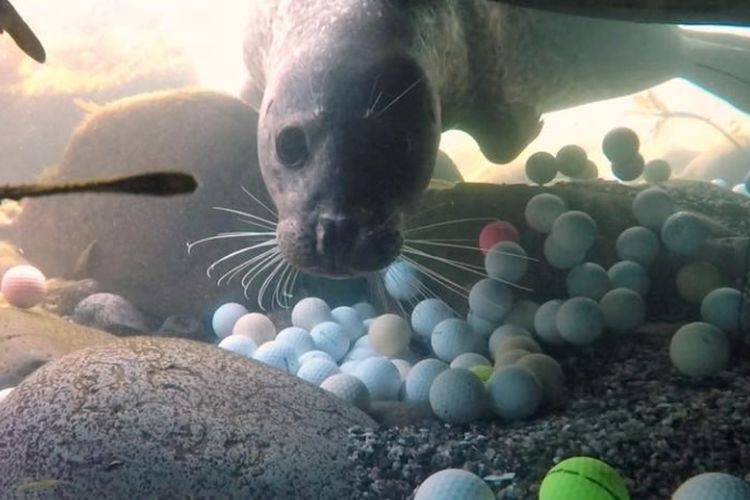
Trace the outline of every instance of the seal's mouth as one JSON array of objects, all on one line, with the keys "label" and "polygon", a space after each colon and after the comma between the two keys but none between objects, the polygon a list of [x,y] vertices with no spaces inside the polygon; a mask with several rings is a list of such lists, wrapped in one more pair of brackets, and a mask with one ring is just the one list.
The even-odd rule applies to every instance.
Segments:
[{"label": "seal's mouth", "polygon": [[314,224],[302,230],[294,221],[282,220],[277,228],[277,236],[281,253],[290,264],[307,273],[340,279],[357,277],[383,269],[396,259],[400,252],[403,241],[403,237],[398,227],[391,225],[364,225],[349,217],[321,215]]}]

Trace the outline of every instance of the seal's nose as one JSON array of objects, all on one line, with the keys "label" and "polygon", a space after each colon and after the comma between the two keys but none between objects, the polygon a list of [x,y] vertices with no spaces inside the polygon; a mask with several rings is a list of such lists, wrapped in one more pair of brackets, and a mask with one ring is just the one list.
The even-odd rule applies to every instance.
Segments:
[{"label": "seal's nose", "polygon": [[316,230],[316,251],[328,270],[333,275],[342,275],[379,270],[389,264],[398,254],[402,241],[401,235],[396,229],[380,226],[373,227],[348,216],[334,216],[326,214],[321,214],[318,219]]},{"label": "seal's nose", "polygon": [[358,226],[354,219],[350,217],[322,214],[319,217],[316,229],[316,249],[317,253],[330,263],[334,265],[351,253],[359,233]]}]

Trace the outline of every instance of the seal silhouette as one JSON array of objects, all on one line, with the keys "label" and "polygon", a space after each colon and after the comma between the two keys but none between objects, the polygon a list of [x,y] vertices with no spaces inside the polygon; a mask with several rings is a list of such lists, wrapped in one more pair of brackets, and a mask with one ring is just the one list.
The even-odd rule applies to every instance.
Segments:
[{"label": "seal silhouette", "polygon": [[258,152],[262,176],[278,212],[277,240],[284,258],[302,271],[334,277],[352,277],[383,268],[400,254],[404,215],[414,207],[429,183],[441,132],[455,127],[473,135],[488,160],[503,164],[515,158],[541,131],[540,113],[637,91],[681,74],[718,93],[740,98],[739,103],[750,109],[728,71],[710,65],[736,66],[739,43],[686,37],[675,27],[581,18],[479,0],[266,0],[254,3],[244,42],[244,61],[249,74],[242,97],[259,111]]}]

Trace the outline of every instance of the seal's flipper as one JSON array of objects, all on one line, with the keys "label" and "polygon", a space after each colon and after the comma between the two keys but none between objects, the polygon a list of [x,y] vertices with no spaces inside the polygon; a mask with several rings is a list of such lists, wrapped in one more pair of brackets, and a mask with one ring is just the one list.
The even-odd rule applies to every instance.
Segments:
[{"label": "seal's flipper", "polygon": [[681,75],[695,84],[725,100],[737,108],[750,114],[750,38],[738,35],[731,34],[696,32],[684,30],[683,36],[686,46],[687,61]]},{"label": "seal's flipper", "polygon": [[462,128],[476,140],[484,156],[493,163],[507,163],[513,160],[522,152],[525,147],[539,135],[543,125],[540,119],[540,113],[532,106],[523,103],[513,102],[499,107],[485,106],[485,108],[477,111],[472,117],[471,122]]}]

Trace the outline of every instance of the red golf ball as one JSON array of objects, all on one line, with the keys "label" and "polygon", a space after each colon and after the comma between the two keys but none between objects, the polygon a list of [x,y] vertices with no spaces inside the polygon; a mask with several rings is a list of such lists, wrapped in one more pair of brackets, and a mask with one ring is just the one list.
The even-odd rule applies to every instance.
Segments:
[{"label": "red golf ball", "polygon": [[519,242],[519,233],[515,226],[509,222],[501,220],[497,220],[484,226],[479,235],[479,246],[483,254],[486,254],[488,250],[498,243],[505,241]]}]

